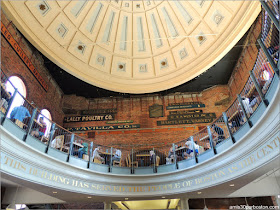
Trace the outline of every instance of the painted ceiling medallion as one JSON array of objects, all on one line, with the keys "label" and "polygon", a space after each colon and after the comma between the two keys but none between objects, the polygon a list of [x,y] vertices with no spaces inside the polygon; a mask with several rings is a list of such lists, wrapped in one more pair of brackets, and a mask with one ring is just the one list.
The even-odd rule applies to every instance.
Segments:
[{"label": "painted ceiling medallion", "polygon": [[118,65],[118,69],[117,70],[121,72],[126,72],[126,64],[121,62],[119,62]]},{"label": "painted ceiling medallion", "polygon": [[140,64],[139,67],[139,72],[143,73],[147,72],[147,65],[145,64]]},{"label": "painted ceiling medallion", "polygon": [[213,16],[213,19],[216,24],[219,25],[222,21],[224,17],[222,14],[221,15],[219,11],[216,11]]},{"label": "painted ceiling medallion", "polygon": [[201,32],[197,37],[196,37],[200,45],[202,45],[207,39],[205,35]]},{"label": "painted ceiling medallion", "polygon": [[102,66],[104,66],[106,58],[103,56],[99,54],[97,54],[97,56],[96,63]]},{"label": "painted ceiling medallion", "polygon": [[63,38],[65,37],[68,31],[68,30],[65,25],[61,24],[57,27],[57,31],[59,35]]},{"label": "painted ceiling medallion", "polygon": [[29,40],[35,46],[47,57],[73,75],[93,85],[110,90],[129,93],[147,93],[165,90],[187,82],[205,71],[219,61],[239,40],[249,28],[259,14],[261,8],[259,1],[235,1],[226,0],[214,1],[208,0],[182,1],[178,0],[170,1],[156,0],[132,1],[112,0],[114,1],[62,0],[8,0],[0,2],[2,7],[17,27]]},{"label": "painted ceiling medallion", "polygon": [[40,10],[45,10],[46,8],[46,6],[42,4],[39,5]]},{"label": "painted ceiling medallion", "polygon": [[50,7],[46,1],[40,1],[40,2],[37,6],[37,7],[39,11],[43,16],[47,14],[51,8]]}]

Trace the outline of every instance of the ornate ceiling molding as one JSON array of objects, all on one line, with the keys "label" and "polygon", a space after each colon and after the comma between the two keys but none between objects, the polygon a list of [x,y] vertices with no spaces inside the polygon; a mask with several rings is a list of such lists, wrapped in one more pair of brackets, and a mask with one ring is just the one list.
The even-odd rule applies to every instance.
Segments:
[{"label": "ornate ceiling molding", "polygon": [[256,1],[207,1],[203,0],[197,1],[156,1],[152,0],[138,1],[91,1],[87,0],[73,1],[24,0],[20,1],[6,0],[1,3],[6,13],[29,41],[51,60],[71,74],[89,83],[99,87],[114,91],[129,93],[146,93],[165,90],[187,82],[205,71],[221,59],[238,41],[246,32],[260,12],[260,3]]}]

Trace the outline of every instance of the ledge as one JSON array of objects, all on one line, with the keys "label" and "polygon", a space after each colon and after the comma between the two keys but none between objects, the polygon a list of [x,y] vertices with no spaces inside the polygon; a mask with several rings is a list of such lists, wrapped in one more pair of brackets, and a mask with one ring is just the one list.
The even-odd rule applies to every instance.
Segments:
[{"label": "ledge", "polygon": [[18,139],[14,134],[10,132],[2,126],[0,127],[1,131],[1,171],[5,178],[17,179],[29,183],[34,183],[37,189],[46,190],[38,186],[44,186],[61,190],[65,192],[71,192],[116,198],[125,197],[141,198],[146,197],[154,197],[172,194],[185,194],[211,187],[217,187],[222,184],[238,178],[246,180],[246,184],[262,167],[276,167],[279,160],[280,150],[280,146],[279,101],[280,97],[279,84],[276,84],[276,92],[270,102],[269,106],[263,113],[258,121],[241,139],[228,149],[203,162],[186,169],[173,170],[167,173],[140,175],[122,175],[98,172],[81,167],[74,166],[69,163],[54,158],[33,148],[26,143]]}]

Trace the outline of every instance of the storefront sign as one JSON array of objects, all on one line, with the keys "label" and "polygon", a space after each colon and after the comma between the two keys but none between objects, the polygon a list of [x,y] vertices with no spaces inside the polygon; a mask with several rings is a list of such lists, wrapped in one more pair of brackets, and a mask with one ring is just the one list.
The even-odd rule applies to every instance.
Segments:
[{"label": "storefront sign", "polygon": [[44,89],[46,91],[48,90],[48,86],[40,74],[31,62],[25,53],[19,45],[15,40],[7,29],[1,21],[1,32],[19,56],[37,80]]},{"label": "storefront sign", "polygon": [[171,115],[167,116],[167,119],[170,120],[175,120],[188,119],[192,118],[199,119],[214,118],[216,118],[216,114],[214,113],[197,113],[195,114],[191,114],[175,115]]},{"label": "storefront sign", "polygon": [[200,104],[200,102],[185,102],[183,103],[172,103],[168,104],[168,106],[172,106],[183,105],[189,105]]},{"label": "storefront sign", "polygon": [[83,115],[88,115],[103,114],[113,114],[117,113],[117,109],[115,108],[111,108],[113,109],[98,109],[86,110],[82,110],[81,113]]},{"label": "storefront sign", "polygon": [[215,118],[206,118],[202,119],[194,119],[178,120],[171,120],[161,121],[157,121],[157,126],[170,125],[187,124],[193,124],[204,123],[208,123],[212,122]]},{"label": "storefront sign", "polygon": [[182,114],[197,113],[201,113],[204,111],[200,110],[182,110],[180,111],[169,111],[169,115],[178,115]]},{"label": "storefront sign", "polygon": [[105,123],[107,124],[113,124],[126,123],[133,123],[133,120],[123,120],[119,121],[109,121]]},{"label": "storefront sign", "polygon": [[64,117],[64,121],[65,123],[70,122],[82,122],[95,121],[99,121],[114,120],[114,115],[112,114],[106,114],[101,115],[94,115],[78,116],[74,116]]},{"label": "storefront sign", "polygon": [[190,104],[188,105],[179,105],[167,106],[166,109],[169,110],[178,109],[182,109],[197,108],[201,108],[205,107],[205,104]]},{"label": "storefront sign", "polygon": [[125,129],[129,129],[140,128],[140,124],[133,124],[131,125],[120,125],[104,126],[95,126],[81,127],[67,128],[65,128],[71,132],[82,131],[99,130],[110,130]]}]

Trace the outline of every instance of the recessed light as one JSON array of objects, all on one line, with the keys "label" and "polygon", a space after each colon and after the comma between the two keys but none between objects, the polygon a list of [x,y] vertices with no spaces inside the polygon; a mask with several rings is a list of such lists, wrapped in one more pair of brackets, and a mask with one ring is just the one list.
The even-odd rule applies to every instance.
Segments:
[{"label": "recessed light", "polygon": [[58,193],[54,191],[53,194],[57,194]]},{"label": "recessed light", "polygon": [[166,197],[161,197],[164,199]]},{"label": "recessed light", "polygon": [[125,200],[128,200],[128,198],[125,198]]},{"label": "recessed light", "polygon": [[203,192],[197,192],[197,194],[201,194]]},{"label": "recessed light", "polygon": [[90,196],[86,197],[89,198],[93,198]]},{"label": "recessed light", "polygon": [[233,184],[228,185],[232,187],[236,185]]}]

